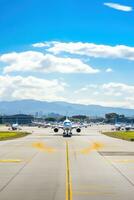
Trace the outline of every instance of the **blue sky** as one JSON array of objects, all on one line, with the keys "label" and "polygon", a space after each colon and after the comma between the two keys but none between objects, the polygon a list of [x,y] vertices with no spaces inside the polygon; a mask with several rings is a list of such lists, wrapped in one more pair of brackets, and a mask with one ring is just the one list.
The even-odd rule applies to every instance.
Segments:
[{"label": "blue sky", "polygon": [[[120,12],[117,10],[109,9],[102,4],[106,1],[100,0],[93,0],[95,1],[83,0],[78,1],[76,0],[70,0],[66,1],[62,0],[44,0],[16,0],[12,1],[8,0],[0,0],[0,22],[1,30],[0,34],[1,42],[1,51],[7,51],[13,48],[20,48],[20,45],[29,45],[30,43],[47,40],[53,40],[76,41],[91,42],[109,44],[121,44],[134,45],[133,36],[134,38],[134,29],[133,22],[134,12]],[[133,1],[131,0],[124,1],[113,1],[127,5],[133,6]]]},{"label": "blue sky", "polygon": [[0,0],[0,83],[0,100],[33,99],[53,101],[57,100],[88,104],[97,104],[107,106],[113,106],[134,108],[134,85],[133,81],[134,67],[134,25],[133,21],[134,17],[134,2],[131,0],[115,0],[111,1],[97,0],[92,1],[86,0],[48,0],[16,0],[12,1],[6,0]]}]

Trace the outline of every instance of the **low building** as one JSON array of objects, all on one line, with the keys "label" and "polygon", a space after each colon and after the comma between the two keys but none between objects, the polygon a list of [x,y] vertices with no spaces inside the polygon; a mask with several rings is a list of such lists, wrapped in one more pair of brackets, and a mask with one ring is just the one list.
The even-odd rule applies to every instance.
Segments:
[{"label": "low building", "polygon": [[30,115],[20,114],[16,114],[18,115],[13,115],[5,116],[7,115],[3,116],[0,116],[0,124],[12,124],[16,123],[21,124],[31,124],[34,119],[34,117]]}]

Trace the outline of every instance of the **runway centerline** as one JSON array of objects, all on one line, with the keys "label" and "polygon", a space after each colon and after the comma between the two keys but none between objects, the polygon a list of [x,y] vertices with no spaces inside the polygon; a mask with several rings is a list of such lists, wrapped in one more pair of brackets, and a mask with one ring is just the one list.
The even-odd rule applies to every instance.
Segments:
[{"label": "runway centerline", "polygon": [[66,200],[72,200],[72,183],[71,176],[70,167],[69,152],[69,145],[67,140],[66,143]]}]

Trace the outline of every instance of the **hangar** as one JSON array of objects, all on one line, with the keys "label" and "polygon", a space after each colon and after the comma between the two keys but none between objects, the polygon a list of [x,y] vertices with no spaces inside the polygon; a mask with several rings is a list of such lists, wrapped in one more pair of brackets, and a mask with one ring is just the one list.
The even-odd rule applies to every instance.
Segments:
[{"label": "hangar", "polygon": [[34,118],[32,115],[18,114],[14,115],[6,115],[0,116],[0,124],[9,124],[7,123],[12,124],[16,123],[21,124],[31,124]]}]

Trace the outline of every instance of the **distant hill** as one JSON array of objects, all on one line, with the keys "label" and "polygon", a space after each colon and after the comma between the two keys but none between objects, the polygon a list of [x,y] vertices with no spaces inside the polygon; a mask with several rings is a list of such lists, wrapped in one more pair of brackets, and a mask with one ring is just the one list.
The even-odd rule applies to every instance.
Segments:
[{"label": "distant hill", "polygon": [[117,108],[109,107],[105,107],[97,105],[84,105],[71,103],[63,102],[49,102],[45,101],[29,100],[18,100],[16,101],[1,101],[0,104],[0,114],[8,114],[6,115],[15,114],[19,114],[17,113],[26,114],[34,114],[37,112],[43,113],[44,114],[53,113],[57,113],[61,115],[73,115],[82,114],[92,116],[103,116],[107,113],[111,112],[115,112],[119,114],[123,114],[127,116],[134,116],[134,109]]}]

